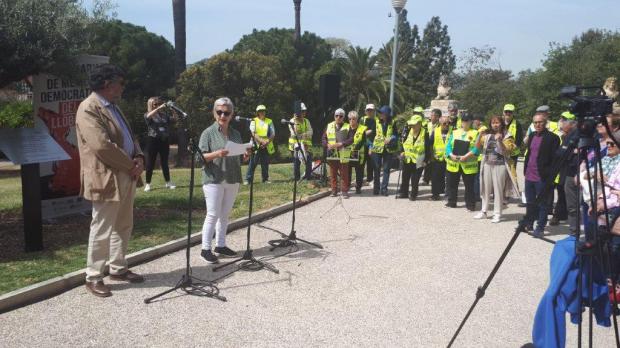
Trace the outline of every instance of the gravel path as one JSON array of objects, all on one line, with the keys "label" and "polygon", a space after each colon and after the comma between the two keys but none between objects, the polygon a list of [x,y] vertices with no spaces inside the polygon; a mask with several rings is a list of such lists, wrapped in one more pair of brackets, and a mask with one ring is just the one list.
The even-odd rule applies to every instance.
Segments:
[{"label": "gravel path", "polygon": [[[279,236],[270,229],[289,233],[291,213],[261,223],[266,227],[253,226],[252,244],[258,258],[268,259],[281,273],[276,274],[263,270],[254,272],[240,271],[226,276],[227,269],[215,274],[199,257],[200,246],[192,248],[193,275],[205,279],[219,279],[218,287],[228,302],[176,293],[148,306],[142,300],[174,285],[184,270],[185,251],[180,251],[134,268],[148,279],[143,285],[131,286],[110,281],[115,295],[106,299],[95,298],[80,287],[48,300],[0,315],[0,347],[108,346],[165,347],[178,346],[197,347],[354,346],[445,347],[474,299],[477,286],[482,285],[511,237],[522,210],[512,203],[505,213],[506,220],[498,224],[476,220],[463,208],[445,209],[442,202],[429,201],[430,186],[422,186],[418,202],[371,195],[371,187],[365,187],[362,196],[352,195],[351,199],[326,198],[297,210],[298,237],[322,243],[326,249],[319,250],[300,244],[298,250],[287,254],[285,250],[269,252],[266,242]],[[458,338],[454,347],[520,347],[530,342],[533,318],[539,299],[547,287],[551,244],[522,234]],[[595,347],[613,347],[613,329],[595,327]],[[245,229],[229,234],[229,245],[239,251],[245,247]],[[576,326],[568,324],[568,346],[576,346]],[[562,239],[564,228],[549,229],[552,239]]]}]

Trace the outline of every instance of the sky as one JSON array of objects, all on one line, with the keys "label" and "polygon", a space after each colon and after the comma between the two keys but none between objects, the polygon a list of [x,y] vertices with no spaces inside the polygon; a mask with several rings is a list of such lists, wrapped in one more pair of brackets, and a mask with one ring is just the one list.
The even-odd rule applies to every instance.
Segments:
[{"label": "sky", "polygon": [[[462,0],[424,1],[409,0],[406,5],[409,23],[418,25],[421,32],[432,16],[439,16],[443,24],[447,25],[453,51],[458,58],[470,47],[492,46],[497,49],[496,60],[502,68],[516,72],[527,69],[539,69],[551,42],[568,43],[576,36],[590,28],[620,30],[620,22],[617,15],[620,5],[617,1],[605,0]],[[187,63],[193,63],[230,48],[244,35],[251,33],[253,29],[266,30],[273,27],[294,28],[294,8],[292,0],[241,0],[233,1],[211,0],[186,0],[187,44]],[[387,17],[393,11],[390,0],[301,0],[301,30],[315,33],[324,38],[331,37],[347,39],[354,45],[373,48],[375,52],[392,36],[395,16]],[[174,34],[171,0],[115,0],[118,6],[115,11],[118,19],[145,27],[149,31],[163,36],[174,44]]]}]

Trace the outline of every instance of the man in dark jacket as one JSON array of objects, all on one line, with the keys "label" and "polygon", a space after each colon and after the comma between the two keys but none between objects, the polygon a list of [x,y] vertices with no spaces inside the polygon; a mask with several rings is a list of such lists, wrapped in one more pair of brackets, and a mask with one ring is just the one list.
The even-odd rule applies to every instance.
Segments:
[{"label": "man in dark jacket", "polygon": [[547,221],[547,217],[549,206],[549,197],[539,197],[537,202],[537,196],[541,194],[549,180],[555,180],[551,173],[553,160],[560,143],[559,137],[546,129],[546,119],[543,114],[538,113],[534,115],[533,124],[536,131],[528,138],[527,145],[527,152],[524,163],[525,191],[526,199],[527,203],[525,221],[527,227],[532,229],[534,220],[538,221],[536,228],[533,233],[535,237],[542,237]]}]

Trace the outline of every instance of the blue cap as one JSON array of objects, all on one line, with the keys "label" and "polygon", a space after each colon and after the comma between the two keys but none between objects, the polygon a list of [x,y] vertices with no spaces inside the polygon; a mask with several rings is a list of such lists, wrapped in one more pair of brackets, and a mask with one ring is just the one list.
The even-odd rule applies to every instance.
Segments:
[{"label": "blue cap", "polygon": [[386,105],[384,105],[377,111],[382,114],[388,114],[386,115],[390,116],[392,115],[392,111],[390,107]]}]

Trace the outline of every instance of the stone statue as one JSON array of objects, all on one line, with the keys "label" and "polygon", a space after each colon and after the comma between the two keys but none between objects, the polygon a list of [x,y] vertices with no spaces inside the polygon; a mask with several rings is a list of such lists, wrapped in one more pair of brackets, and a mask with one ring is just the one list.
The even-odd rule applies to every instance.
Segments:
[{"label": "stone statue", "polygon": [[441,75],[439,81],[439,83],[437,89],[437,96],[434,100],[445,100],[449,99],[449,94],[451,90],[448,79],[446,75]]},{"label": "stone statue", "polygon": [[607,97],[608,97],[616,101],[618,101],[618,96],[619,94],[617,82],[617,78],[615,77],[608,77],[603,85],[603,89]]}]

